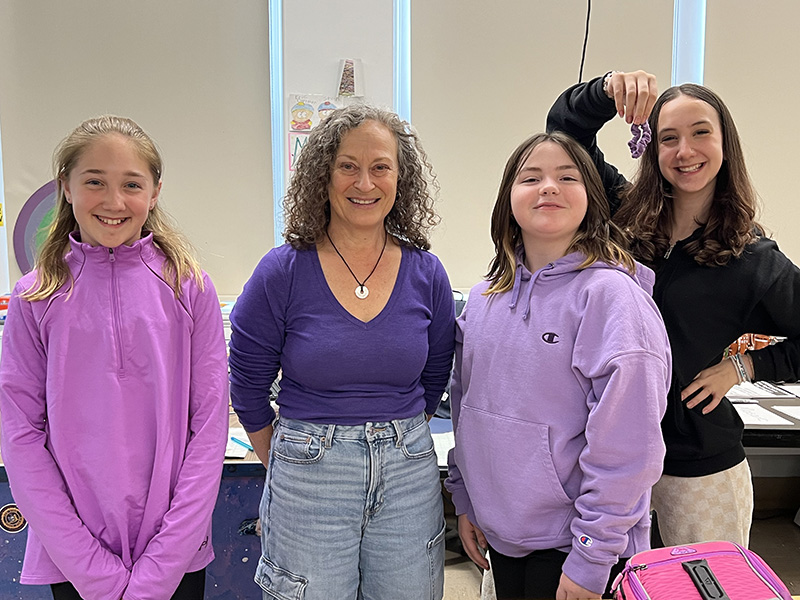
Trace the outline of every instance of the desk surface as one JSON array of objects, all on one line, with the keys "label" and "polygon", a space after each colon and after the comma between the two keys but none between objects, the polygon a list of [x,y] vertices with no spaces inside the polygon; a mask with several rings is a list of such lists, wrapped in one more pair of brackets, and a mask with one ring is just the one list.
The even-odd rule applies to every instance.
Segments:
[{"label": "desk surface", "polygon": [[795,397],[786,399],[760,399],[757,404],[734,404],[738,411],[746,410],[748,406],[757,406],[767,410],[769,414],[789,422],[785,424],[758,424],[746,421],[743,436],[743,443],[745,447],[795,448],[800,448],[800,420],[791,415],[781,411],[780,408],[793,407],[800,410],[800,398]]},{"label": "desk surface", "polygon": [[794,395],[777,398],[760,398],[755,401],[733,402],[745,422],[745,429],[743,435],[743,444],[747,447],[800,448],[800,398],[793,394],[800,394],[800,384],[790,384],[777,387],[781,390],[788,391]]}]

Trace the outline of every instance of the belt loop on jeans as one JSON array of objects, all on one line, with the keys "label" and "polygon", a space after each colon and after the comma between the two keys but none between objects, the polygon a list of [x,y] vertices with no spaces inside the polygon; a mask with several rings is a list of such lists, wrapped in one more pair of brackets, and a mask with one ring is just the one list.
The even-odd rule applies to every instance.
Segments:
[{"label": "belt loop on jeans", "polygon": [[324,444],[325,448],[330,449],[331,447],[336,425],[334,424],[328,424],[326,433],[324,438]]},{"label": "belt loop on jeans", "polygon": [[399,420],[392,420],[391,422],[395,430],[396,434],[396,447],[399,448],[402,446],[403,438],[403,430],[401,424]]}]

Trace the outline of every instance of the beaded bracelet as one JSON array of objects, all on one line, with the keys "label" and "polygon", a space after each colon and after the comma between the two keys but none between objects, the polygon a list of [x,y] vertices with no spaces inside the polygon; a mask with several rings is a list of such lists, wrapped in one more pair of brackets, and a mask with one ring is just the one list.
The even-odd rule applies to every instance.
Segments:
[{"label": "beaded bracelet", "polygon": [[605,75],[603,79],[602,89],[605,95],[610,98],[614,98],[609,95],[608,88],[611,79],[613,75],[618,73],[622,73],[622,71],[612,70]]},{"label": "beaded bracelet", "polygon": [[752,380],[748,374],[741,354],[730,355],[729,359],[734,365],[737,373],[738,383],[740,384],[744,382],[749,382]]}]

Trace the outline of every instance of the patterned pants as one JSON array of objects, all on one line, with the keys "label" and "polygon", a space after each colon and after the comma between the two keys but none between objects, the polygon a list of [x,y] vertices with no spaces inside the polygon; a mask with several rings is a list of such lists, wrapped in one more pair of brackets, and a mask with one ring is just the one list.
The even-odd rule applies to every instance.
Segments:
[{"label": "patterned pants", "polygon": [[727,541],[734,542],[744,547],[748,547],[753,508],[753,492],[751,475],[747,459],[725,471],[701,477],[679,477],[663,475],[653,488],[651,503],[657,514],[660,534],[665,545],[670,546],[709,541]]}]

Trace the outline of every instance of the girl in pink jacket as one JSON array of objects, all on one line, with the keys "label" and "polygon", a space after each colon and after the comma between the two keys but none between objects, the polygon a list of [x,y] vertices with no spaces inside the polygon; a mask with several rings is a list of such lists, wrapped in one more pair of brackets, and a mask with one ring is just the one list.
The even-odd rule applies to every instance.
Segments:
[{"label": "girl in pink jacket", "polygon": [[55,600],[82,598],[89,600],[202,599],[206,566],[212,561],[211,516],[217,494],[227,432],[228,391],[225,344],[218,300],[211,281],[200,269],[188,245],[158,207],[163,162],[152,140],[131,120],[106,115],[80,124],[56,149],[54,161],[57,194],[54,224],[38,255],[36,268],[15,285],[4,330],[0,383],[0,414],[2,453],[14,499],[30,525],[21,583],[51,585]]}]

